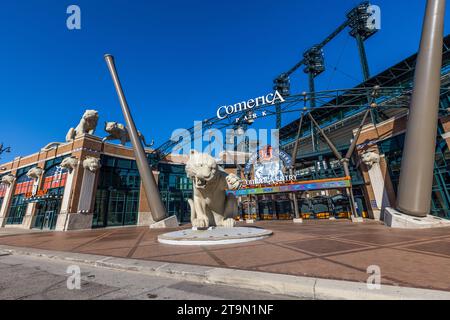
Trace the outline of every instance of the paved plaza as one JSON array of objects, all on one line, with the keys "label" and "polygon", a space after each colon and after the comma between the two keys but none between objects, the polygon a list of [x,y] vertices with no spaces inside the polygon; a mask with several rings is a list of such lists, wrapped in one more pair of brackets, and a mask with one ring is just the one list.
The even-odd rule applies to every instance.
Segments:
[{"label": "paved plaza", "polygon": [[[157,235],[177,229],[156,230],[145,227],[134,227],[65,232],[45,232],[13,235],[0,233],[0,245],[60,251],[156,261],[248,270],[330,279],[366,282],[368,266],[376,265],[381,268],[382,283],[393,285],[450,291],[450,228],[441,228],[422,230],[410,230],[390,229],[380,223],[372,221],[356,224],[346,220],[336,221],[306,221],[302,224],[294,224],[290,221],[257,222],[253,225],[241,224],[245,226],[261,227],[273,230],[273,236],[263,240],[242,244],[222,246],[210,246],[192,247],[165,245],[157,242]],[[188,228],[189,225],[179,228]]]}]

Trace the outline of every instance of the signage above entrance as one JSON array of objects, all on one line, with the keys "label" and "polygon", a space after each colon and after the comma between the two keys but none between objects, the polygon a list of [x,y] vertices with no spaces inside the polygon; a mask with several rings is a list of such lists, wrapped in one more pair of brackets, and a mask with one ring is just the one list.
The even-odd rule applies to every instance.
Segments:
[{"label": "signage above entrance", "polygon": [[261,183],[265,183],[290,180],[295,180],[295,178],[290,177],[286,178],[284,171],[292,165],[292,159],[288,154],[269,145],[259,148],[258,152],[251,155],[244,169],[244,174],[248,177],[253,169],[255,184]]},{"label": "signage above entrance", "polygon": [[231,115],[247,110],[249,110],[265,105],[273,105],[277,103],[281,103],[285,101],[281,94],[277,91],[273,92],[275,93],[270,93],[265,96],[262,96],[237,103],[233,105],[222,106],[217,109],[217,118],[224,119]]},{"label": "signage above entrance", "polygon": [[350,187],[350,180],[349,176],[344,178],[328,179],[320,180],[306,181],[290,183],[282,185],[260,187],[254,188],[249,188],[234,190],[226,190],[227,195],[232,194],[237,197],[241,196],[258,195],[279,193],[283,193],[304,191],[347,188]]}]

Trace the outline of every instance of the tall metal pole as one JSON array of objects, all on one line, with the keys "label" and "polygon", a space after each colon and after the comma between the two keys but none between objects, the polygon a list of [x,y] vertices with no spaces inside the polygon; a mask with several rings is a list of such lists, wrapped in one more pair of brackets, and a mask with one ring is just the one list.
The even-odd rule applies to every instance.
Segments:
[{"label": "tall metal pole", "polygon": [[[355,37],[357,44],[360,59],[363,75],[364,82],[368,80],[370,77],[370,73],[368,61],[366,52],[365,47],[364,41],[362,37],[359,33],[356,33]],[[372,122],[375,126],[377,124],[379,117],[378,111],[375,109],[371,109],[370,113]]]},{"label": "tall metal pole", "polygon": [[405,140],[397,198],[397,209],[405,214],[418,217],[426,217],[430,212],[434,165],[439,102],[440,93],[443,41],[443,33],[445,9],[445,0],[428,0],[425,15],[419,52],[417,59],[413,91],[412,95]]},{"label": "tall metal pole", "polygon": [[[301,117],[299,121],[298,130],[297,129],[296,139],[292,153],[292,164],[290,170],[290,175],[294,175],[296,171],[296,163],[300,137],[303,122],[304,114],[302,111]],[[297,199],[297,195],[295,191],[292,195],[293,200],[294,204],[294,214],[296,219],[299,219],[300,217]]]},{"label": "tall metal pole", "polygon": [[160,221],[167,217],[167,213],[159,195],[160,194],[154,177],[150,169],[145,152],[140,139],[126,99],[115,67],[114,58],[112,55],[106,54],[105,59],[110,72],[118,95],[130,138],[133,148],[139,173],[140,175],[151,212],[153,220],[156,222]]},{"label": "tall metal pole", "polygon": [[281,129],[281,125],[282,119],[281,120],[282,115],[281,110],[281,106],[280,104],[276,104],[275,108],[276,112],[276,129]]},{"label": "tall metal pole", "polygon": [[358,32],[355,36],[358,48],[360,59],[361,64],[363,73],[364,81],[368,80],[370,77],[370,73],[369,68],[366,51],[365,49],[364,42],[360,34]]},{"label": "tall metal pole", "polygon": [[[315,87],[314,76],[311,71],[308,73],[309,85],[309,90],[311,94],[310,99],[310,106],[312,110],[316,107],[315,92]],[[312,149],[313,153],[315,153],[317,149],[316,148],[316,140],[314,126],[311,122],[311,133]]]}]

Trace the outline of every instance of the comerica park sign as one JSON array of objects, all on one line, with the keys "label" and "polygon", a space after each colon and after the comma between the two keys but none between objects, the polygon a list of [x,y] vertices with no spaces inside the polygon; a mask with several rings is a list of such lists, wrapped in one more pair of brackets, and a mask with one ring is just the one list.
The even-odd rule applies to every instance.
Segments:
[{"label": "comerica park sign", "polygon": [[275,93],[270,93],[266,95],[240,102],[232,105],[222,106],[217,109],[217,117],[220,119],[224,119],[231,115],[244,111],[259,107],[265,105],[273,105],[277,103],[281,103],[285,102],[285,101],[281,94],[277,91],[273,92]]}]

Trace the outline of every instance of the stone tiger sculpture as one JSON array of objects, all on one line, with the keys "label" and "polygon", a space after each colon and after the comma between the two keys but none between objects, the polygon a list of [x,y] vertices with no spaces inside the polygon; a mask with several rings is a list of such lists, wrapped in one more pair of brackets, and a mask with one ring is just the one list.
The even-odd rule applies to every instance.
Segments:
[{"label": "stone tiger sculpture", "polygon": [[361,156],[361,161],[370,169],[374,164],[379,163],[380,159],[380,157],[378,153],[368,151],[368,152],[363,153]]},{"label": "stone tiger sculpture", "polygon": [[188,200],[191,210],[191,222],[193,227],[206,228],[211,226],[234,227],[235,223],[234,217],[238,210],[236,198],[232,195],[226,196],[225,189],[238,189],[242,181],[235,175],[226,173],[223,169],[219,167],[215,159],[207,154],[199,153],[193,150],[186,164],[186,173],[193,183],[193,199]]},{"label": "stone tiger sculpture", "polygon": [[97,111],[95,110],[86,110],[82,117],[82,118],[76,128],[70,128],[66,136],[66,142],[70,142],[74,140],[77,136],[87,133],[92,135],[95,131],[98,121],[99,116]]},{"label": "stone tiger sculpture", "polygon": [[90,171],[90,172],[94,173],[99,169],[101,168],[101,164],[100,159],[93,157],[89,156],[88,155],[82,163],[83,168]]},{"label": "stone tiger sculpture", "polygon": [[9,173],[9,174],[2,176],[0,180],[0,183],[3,183],[7,185],[11,185],[14,181],[16,178],[13,174]]},{"label": "stone tiger sculpture", "polygon": [[[128,142],[130,142],[130,139],[129,134],[127,129],[124,125],[117,122],[105,122],[105,127],[104,129],[109,135],[101,140],[104,142],[110,140],[120,140],[121,145],[125,145]],[[145,138],[142,134],[142,133],[138,131],[138,134],[141,140],[146,147],[152,147],[154,143],[153,139],[150,144],[147,144]]]},{"label": "stone tiger sculpture", "polygon": [[38,167],[32,167],[26,174],[26,176],[32,179],[37,180],[43,175],[44,171],[42,168]]},{"label": "stone tiger sculpture", "polygon": [[61,168],[66,169],[67,169],[69,173],[72,173],[78,164],[78,159],[74,157],[67,157],[65,158],[64,158],[60,165]]}]

